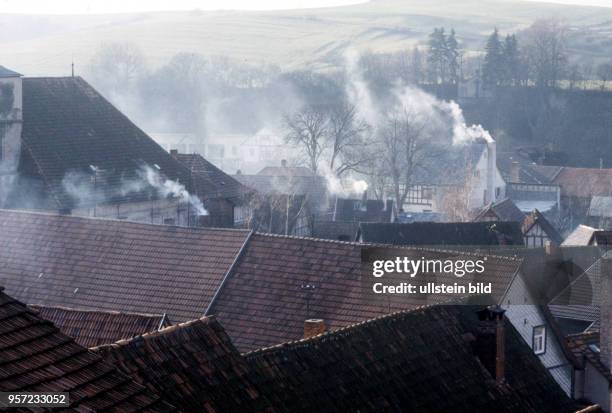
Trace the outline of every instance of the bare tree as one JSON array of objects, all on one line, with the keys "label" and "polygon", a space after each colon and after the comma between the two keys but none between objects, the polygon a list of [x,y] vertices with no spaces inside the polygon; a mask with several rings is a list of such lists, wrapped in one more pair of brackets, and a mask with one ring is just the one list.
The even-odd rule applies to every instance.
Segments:
[{"label": "bare tree", "polygon": [[377,173],[389,176],[390,185],[395,204],[396,217],[404,204],[413,183],[414,177],[419,167],[423,166],[429,145],[428,139],[429,135],[427,130],[428,120],[421,114],[408,108],[404,108],[400,111],[391,114],[379,132],[380,150],[381,156],[379,165],[382,169]]},{"label": "bare tree", "polygon": [[145,60],[143,55],[139,48],[132,44],[128,43],[111,43],[101,46],[91,59],[90,66],[90,71],[94,81],[104,89],[111,92],[116,92],[121,89],[126,89],[133,85],[134,81],[142,74],[145,68]]},{"label": "bare tree", "polygon": [[567,49],[567,26],[561,21],[554,19],[538,20],[525,31],[525,41],[522,42],[526,61],[532,81],[539,87],[556,87],[563,74],[563,70],[567,62],[566,47]]},{"label": "bare tree", "polygon": [[599,78],[601,82],[600,87],[602,91],[606,89],[606,85],[609,80],[612,79],[612,63],[603,63],[598,66],[597,71],[597,75]]},{"label": "bare tree", "polygon": [[326,140],[329,124],[328,118],[324,110],[320,107],[310,105],[291,115],[284,116],[284,125],[287,132],[286,137],[287,142],[294,144],[302,150],[307,159],[308,166],[314,175],[317,174],[322,156],[326,146]]},{"label": "bare tree", "polygon": [[331,109],[328,120],[327,129],[327,137],[330,150],[329,159],[329,166],[331,171],[338,177],[340,177],[349,171],[354,171],[368,159],[371,155],[367,149],[367,144],[365,138],[370,129],[369,125],[364,121],[358,118],[356,107],[352,104],[345,102]]}]

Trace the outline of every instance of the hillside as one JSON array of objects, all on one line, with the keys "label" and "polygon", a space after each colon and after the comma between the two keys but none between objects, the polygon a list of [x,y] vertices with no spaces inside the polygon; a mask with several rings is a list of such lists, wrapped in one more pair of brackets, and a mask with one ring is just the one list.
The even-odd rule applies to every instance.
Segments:
[{"label": "hillside", "polygon": [[477,50],[483,46],[485,36],[496,26],[503,32],[524,28],[538,17],[559,16],[571,25],[571,45],[575,55],[598,61],[612,54],[612,9],[527,2],[516,0],[433,0],[425,2],[417,0],[376,0],[369,3],[333,8],[279,11],[225,11],[211,12],[201,11],[91,16],[32,16],[0,15],[0,63],[28,75],[59,75],[69,73],[73,56],[78,72],[86,67],[93,52],[104,42],[131,42],[142,48],[151,65],[163,64],[172,54],[182,51],[211,55],[220,54],[256,63],[263,62],[275,63],[286,69],[306,66],[321,69],[337,64],[342,53],[350,46],[362,50],[391,51],[404,49],[425,41],[434,26],[454,27],[467,48]]}]

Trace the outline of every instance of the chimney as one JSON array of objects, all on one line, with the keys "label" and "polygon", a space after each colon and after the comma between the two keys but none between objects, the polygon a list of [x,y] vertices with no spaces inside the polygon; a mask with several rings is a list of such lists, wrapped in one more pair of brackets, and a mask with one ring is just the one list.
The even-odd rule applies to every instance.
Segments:
[{"label": "chimney", "polygon": [[600,328],[600,358],[612,373],[612,284],[612,252],[609,251],[601,257],[600,262],[601,285],[600,292],[600,309],[601,313]]},{"label": "chimney", "polygon": [[476,340],[474,344],[476,354],[487,369],[499,384],[505,381],[505,329],[504,325],[505,321],[505,310],[498,305],[493,305],[477,312],[479,320],[476,333]]},{"label": "chimney", "polygon": [[558,255],[559,250],[556,244],[550,240],[546,240],[544,246],[544,248],[546,255],[550,257],[554,257]]},{"label": "chimney", "polygon": [[287,161],[284,159],[282,159],[281,162],[281,167],[286,168],[287,166]]},{"label": "chimney", "polygon": [[496,195],[495,191],[496,183],[496,142],[493,138],[487,141],[487,175],[486,179],[487,191],[487,199],[484,200],[486,204],[496,201]]},{"label": "chimney", "polygon": [[178,150],[176,149],[171,149],[170,151],[170,155],[174,157],[176,157],[177,154],[178,156]]},{"label": "chimney", "polygon": [[[2,147],[0,151],[0,207],[4,206],[7,200],[7,195],[14,179],[17,173],[21,150],[22,119],[22,75],[0,66],[0,144]],[[6,187],[7,191],[1,189]]]},{"label": "chimney", "polygon": [[324,320],[320,319],[307,319],[304,323],[304,340],[314,336],[321,334],[325,332],[325,325]]},{"label": "chimney", "polygon": [[511,165],[510,181],[513,183],[519,183],[520,181],[520,163],[517,161],[513,161]]}]

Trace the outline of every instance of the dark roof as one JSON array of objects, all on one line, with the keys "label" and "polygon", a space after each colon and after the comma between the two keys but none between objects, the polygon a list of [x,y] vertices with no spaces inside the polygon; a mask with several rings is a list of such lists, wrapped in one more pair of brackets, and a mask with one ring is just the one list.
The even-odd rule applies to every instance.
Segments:
[{"label": "dark roof", "polygon": [[602,248],[608,249],[612,248],[612,230],[604,230],[600,231],[596,231],[594,234],[594,238],[597,246],[604,247]]},{"label": "dark roof", "polygon": [[[199,154],[184,154],[176,153],[171,155],[187,167],[195,175],[192,179],[197,177],[203,182],[196,186],[196,190],[204,196],[210,191],[206,184],[214,186],[215,195],[225,198],[238,198],[248,191],[241,183],[218,168]],[[204,191],[199,190],[201,185],[204,185]]]},{"label": "dark roof", "polygon": [[309,168],[301,166],[267,166],[258,172],[257,175],[274,176],[282,176],[305,177],[312,176],[313,174]]},{"label": "dark roof", "polygon": [[132,377],[137,382],[147,387],[152,394],[157,394],[182,410],[189,412],[246,412],[263,411],[267,405],[265,400],[250,381],[248,367],[245,361],[233,345],[220,324],[213,318],[203,318],[166,328],[160,331],[94,349],[95,352],[101,354],[107,362]]},{"label": "dark roof", "polygon": [[22,76],[22,75],[5,67],[0,65],[0,78],[7,77],[18,77]]},{"label": "dark roof", "polygon": [[258,374],[258,384],[264,393],[270,396],[285,411],[299,412],[322,411],[329,412],[390,411],[454,413],[467,412],[575,412],[577,408],[556,383],[531,349],[509,322],[505,323],[505,351],[506,383],[498,384],[475,353],[474,341],[477,334],[476,307],[440,305],[390,315],[303,340],[280,345],[246,354],[249,364]]},{"label": "dark roof", "polygon": [[312,233],[313,238],[318,238],[322,239],[335,240],[351,241],[355,240],[356,235],[359,223],[354,221],[335,221],[315,219],[313,226]]},{"label": "dark roof", "polygon": [[20,302],[0,291],[0,391],[57,392],[70,392],[70,409],[74,411],[127,411],[157,412],[174,410],[171,406],[163,402],[154,394],[119,371],[111,364],[79,345],[71,338],[60,332],[52,323],[41,318],[33,311]]},{"label": "dark roof", "polygon": [[[188,169],[177,161],[80,77],[60,77],[56,78],[23,78],[23,117],[21,169],[33,170],[46,185],[46,189],[59,208],[71,208],[75,206],[145,197],[157,193],[150,187],[127,195],[121,190],[124,182],[133,179],[143,181],[137,172],[145,165],[152,167],[157,165],[161,174],[167,178],[187,184],[190,176]],[[93,178],[92,166],[99,169],[96,187],[88,188],[87,193],[77,200],[65,184],[65,179],[75,179],[75,185],[88,184]]]},{"label": "dark roof", "polygon": [[153,331],[171,324],[165,315],[160,315],[129,313],[124,313],[113,311],[84,310],[61,307],[29,306],[37,311],[40,317],[52,322],[65,334],[75,339],[77,343],[87,348],[112,343],[116,341]]},{"label": "dark roof", "polygon": [[478,246],[497,245],[523,245],[523,238],[519,222],[494,222],[444,223],[418,222],[416,223],[360,223],[359,236],[363,242],[384,244],[421,246],[446,245]]},{"label": "dark roof", "polygon": [[523,222],[525,215],[516,205],[511,199],[507,198],[503,200],[489,205],[482,210],[474,220],[477,221],[483,221],[487,217],[492,216],[503,222]]},{"label": "dark roof", "polygon": [[[393,311],[418,307],[428,302],[423,295],[408,294],[386,295],[383,300],[377,301],[363,291],[362,270],[362,253],[368,246],[364,244],[260,234],[254,234],[227,279],[207,314],[216,315],[240,351],[246,351],[302,337],[304,320],[310,318],[324,319],[328,328],[334,329],[389,313]],[[492,282],[495,299],[501,298],[520,266],[520,259],[489,256],[484,273],[479,276],[482,282]],[[416,259],[427,258],[444,259],[463,255],[456,252],[402,248],[397,248],[398,253]],[[436,274],[437,279],[450,283],[455,282],[457,277],[447,274]],[[406,281],[402,277],[389,275],[388,281]],[[315,286],[314,292],[302,287]]]},{"label": "dark roof", "polygon": [[556,245],[562,244],[563,238],[556,228],[548,221],[542,213],[536,209],[531,212],[527,214],[522,222],[521,228],[524,235],[532,228],[536,225],[540,226],[540,227]]},{"label": "dark roof", "polygon": [[375,222],[390,222],[393,209],[393,201],[389,200],[386,204],[383,200],[368,200],[352,199],[336,198],[333,220],[338,221]]},{"label": "dark roof", "polygon": [[483,153],[487,147],[486,141],[482,140],[462,145],[454,145],[442,151],[435,156],[427,159],[417,167],[412,178],[413,184],[434,185],[463,185],[468,177],[468,171],[472,170],[481,158]]},{"label": "dark roof", "polygon": [[4,284],[8,292],[26,303],[87,309],[155,314],[166,314],[175,323],[199,317],[203,314],[224,276],[250,232],[244,230],[193,228],[145,224],[112,220],[0,210],[0,284]]},{"label": "dark roof", "polygon": [[[497,162],[497,166],[505,182],[510,183],[539,184],[537,185],[548,184],[552,184],[552,178],[559,167],[553,167],[535,168],[535,163],[529,159],[516,152],[508,152],[498,151],[496,156]],[[512,165],[514,162],[518,162],[519,172],[519,182],[515,182],[512,178]]]}]

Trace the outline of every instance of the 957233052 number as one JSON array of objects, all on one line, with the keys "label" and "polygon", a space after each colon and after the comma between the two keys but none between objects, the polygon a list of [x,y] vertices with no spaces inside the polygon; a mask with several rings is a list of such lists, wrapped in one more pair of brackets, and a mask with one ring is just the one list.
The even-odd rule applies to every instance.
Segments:
[{"label": "957233052 number", "polygon": [[0,392],[0,407],[4,408],[19,407],[66,407],[70,405],[69,400],[69,393],[65,392],[54,393],[52,392]]}]

